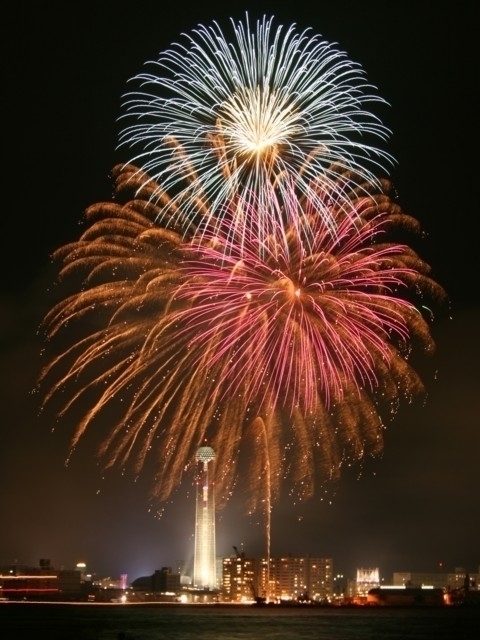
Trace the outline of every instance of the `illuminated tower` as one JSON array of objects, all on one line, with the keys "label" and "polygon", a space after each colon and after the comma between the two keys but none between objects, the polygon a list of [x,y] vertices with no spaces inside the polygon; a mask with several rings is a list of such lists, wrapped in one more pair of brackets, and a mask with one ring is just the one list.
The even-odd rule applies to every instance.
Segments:
[{"label": "illuminated tower", "polygon": [[215,518],[215,511],[213,487],[213,483],[209,477],[209,463],[215,459],[215,452],[210,446],[201,446],[196,453],[196,461],[202,465],[197,479],[196,505],[195,548],[193,586],[202,589],[215,589],[217,585],[216,578]]}]

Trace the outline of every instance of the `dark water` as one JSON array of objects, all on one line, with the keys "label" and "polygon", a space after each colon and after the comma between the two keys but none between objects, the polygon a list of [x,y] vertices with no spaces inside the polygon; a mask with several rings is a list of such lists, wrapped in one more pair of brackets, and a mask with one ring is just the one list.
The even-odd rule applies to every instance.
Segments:
[{"label": "dark water", "polygon": [[286,640],[480,640],[480,608],[465,608],[449,607],[420,609],[370,608],[299,608],[196,605],[78,605],[15,603],[0,603],[0,637],[4,640],[12,638],[34,640]]}]

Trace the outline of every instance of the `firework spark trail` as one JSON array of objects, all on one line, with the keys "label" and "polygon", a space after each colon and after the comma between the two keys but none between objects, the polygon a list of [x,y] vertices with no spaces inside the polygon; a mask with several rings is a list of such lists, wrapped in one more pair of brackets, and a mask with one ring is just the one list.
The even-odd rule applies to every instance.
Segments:
[{"label": "firework spark trail", "polygon": [[[252,193],[261,208],[270,214],[257,220],[260,243],[273,232],[276,224],[291,226],[308,222],[295,216],[286,221],[281,218],[281,208],[270,207],[269,188],[274,187],[281,202],[290,196],[292,179],[298,196],[315,200],[316,211],[330,227],[334,223],[324,197],[318,194],[333,192],[338,205],[343,196],[338,177],[351,169],[359,184],[378,184],[377,175],[393,162],[389,154],[372,143],[389,139],[389,131],[368,108],[385,102],[367,82],[362,68],[334,46],[306,30],[300,33],[295,26],[274,28],[273,19],[262,18],[252,29],[247,16],[244,22],[232,23],[233,33],[232,42],[226,39],[218,25],[200,26],[185,38],[186,44],[177,43],[148,64],[149,69],[132,79],[137,88],[125,95],[123,119],[127,121],[120,137],[120,146],[131,148],[131,161],[151,176],[151,201],[163,204],[158,219],[179,217],[186,233],[192,235],[192,226],[200,233],[204,227],[216,229],[222,219],[225,203]],[[237,242],[246,221],[239,208],[229,223]],[[349,201],[345,197],[342,204],[349,210]],[[203,222],[198,230],[199,212]]]},{"label": "firework spark trail", "polygon": [[152,459],[156,467],[153,494],[161,502],[168,499],[193,467],[197,449],[205,440],[217,451],[216,506],[222,508],[239,482],[238,469],[251,465],[245,476],[266,489],[249,486],[247,508],[265,511],[269,546],[272,505],[285,485],[294,500],[312,497],[318,480],[337,478],[343,464],[382,450],[383,412],[393,414],[400,401],[424,393],[422,381],[408,360],[412,350],[434,351],[425,302],[445,297],[442,289],[431,279],[429,266],[396,233],[420,233],[419,223],[391,200],[388,180],[378,176],[393,162],[388,153],[372,144],[387,141],[389,132],[368,108],[384,104],[359,67],[334,46],[305,30],[274,28],[273,20],[264,18],[252,30],[248,18],[233,25],[233,40],[229,43],[216,23],[198,28],[148,66],[150,70],[133,78],[137,88],[125,96],[120,147],[131,147],[132,161],[114,169],[116,201],[94,205],[86,211],[87,228],[78,240],[54,252],[67,293],[46,316],[43,326],[51,359],[39,379],[45,407],[53,405],[61,419],[75,420],[72,452],[88,430],[97,429],[105,467],[132,465],[137,473]]},{"label": "firework spark trail", "polygon": [[[86,331],[46,366],[40,384],[47,387],[46,403],[69,397],[60,412],[64,418],[87,403],[71,445],[76,446],[88,427],[101,424],[101,417],[115,405],[120,412],[100,447],[107,465],[125,466],[132,459],[138,472],[152,456],[158,465],[154,491],[159,500],[166,500],[182,481],[200,443],[207,439],[218,453],[217,499],[219,508],[225,503],[235,486],[238,452],[247,437],[248,425],[262,419],[272,500],[276,498],[284,481],[304,498],[313,494],[316,473],[335,478],[344,462],[380,450],[382,438],[381,406],[394,406],[400,396],[412,397],[423,390],[422,382],[407,360],[413,343],[429,352],[434,348],[428,325],[418,309],[424,301],[418,294],[442,297],[442,289],[430,279],[428,267],[408,246],[390,240],[399,225],[417,230],[416,220],[400,212],[385,193],[349,196],[355,216],[346,215],[342,202],[328,201],[329,214],[335,221],[335,234],[315,212],[315,202],[285,199],[303,210],[315,231],[313,248],[301,235],[301,226],[277,227],[275,234],[262,240],[263,252],[259,252],[255,218],[263,212],[250,197],[243,205],[250,223],[242,229],[242,243],[236,243],[228,222],[228,207],[222,221],[211,233],[185,239],[184,232],[158,227],[160,209],[150,201],[152,182],[135,182],[135,167],[115,169],[119,196],[127,197],[126,203],[100,203],[87,210],[88,228],[79,240],[58,250],[55,257],[63,265],[59,274],[70,291],[76,282],[78,290],[58,303],[45,318],[45,331],[53,349],[68,331]],[[129,201],[125,182],[137,195]]]}]

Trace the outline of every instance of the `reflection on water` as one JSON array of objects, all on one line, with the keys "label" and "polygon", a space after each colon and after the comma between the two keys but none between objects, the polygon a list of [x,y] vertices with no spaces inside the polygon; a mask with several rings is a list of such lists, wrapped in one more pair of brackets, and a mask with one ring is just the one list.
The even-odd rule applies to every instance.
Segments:
[{"label": "reflection on water", "polygon": [[231,605],[125,605],[0,603],[0,627],[4,638],[23,638],[39,640],[171,640],[388,640],[476,640],[480,625],[480,607],[398,608],[292,608]]}]

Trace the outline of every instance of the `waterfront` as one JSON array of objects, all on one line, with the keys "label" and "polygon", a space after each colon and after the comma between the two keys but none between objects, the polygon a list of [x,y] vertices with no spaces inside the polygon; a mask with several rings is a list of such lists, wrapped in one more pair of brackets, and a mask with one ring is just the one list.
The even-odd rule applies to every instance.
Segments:
[{"label": "waterfront", "polygon": [[38,640],[165,640],[326,640],[476,640],[480,626],[480,607],[441,607],[409,608],[359,607],[346,608],[272,607],[209,605],[131,605],[59,604],[19,602],[15,603],[0,603],[0,627],[4,638],[23,637]]}]

